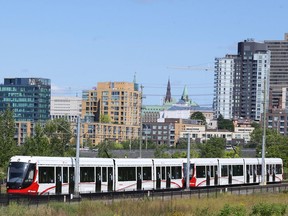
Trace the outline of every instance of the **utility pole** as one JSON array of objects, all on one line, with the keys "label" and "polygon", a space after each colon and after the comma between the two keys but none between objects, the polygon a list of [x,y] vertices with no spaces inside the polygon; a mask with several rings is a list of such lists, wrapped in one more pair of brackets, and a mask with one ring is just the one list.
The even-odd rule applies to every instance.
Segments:
[{"label": "utility pole", "polygon": [[76,156],[75,173],[75,190],[74,195],[77,199],[80,195],[79,191],[80,175],[80,165],[79,160],[80,144],[80,116],[78,116],[77,119],[77,135],[76,152]]},{"label": "utility pole", "polygon": [[144,88],[142,84],[140,87],[141,89],[140,98],[141,96],[140,101],[141,99],[140,106],[140,125],[139,140],[139,158],[142,158],[142,138],[143,134],[142,136],[143,131],[142,122],[142,108],[143,92],[143,88]]},{"label": "utility pole", "polygon": [[187,169],[186,184],[186,189],[190,189],[190,132],[188,133],[188,137],[187,152]]},{"label": "utility pole", "polygon": [[265,174],[266,167],[265,166],[265,152],[266,134],[266,111],[267,105],[266,96],[267,92],[266,94],[267,89],[266,84],[267,86],[266,80],[266,76],[264,79],[264,92],[263,113],[263,128],[262,145],[262,162],[261,179],[261,185],[266,185]]}]

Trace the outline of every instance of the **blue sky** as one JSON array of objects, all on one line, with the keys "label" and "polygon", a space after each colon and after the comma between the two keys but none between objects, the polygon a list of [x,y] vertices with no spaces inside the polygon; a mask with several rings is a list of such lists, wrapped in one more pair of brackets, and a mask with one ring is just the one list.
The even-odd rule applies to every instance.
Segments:
[{"label": "blue sky", "polygon": [[0,0],[0,83],[6,77],[39,77],[51,79],[54,94],[71,96],[80,95],[82,90],[96,86],[97,82],[116,81],[132,81],[135,71],[138,84],[144,85],[144,104],[161,104],[162,98],[165,94],[168,78],[171,80],[172,96],[179,99],[186,84],[191,99],[200,105],[211,106],[213,98],[213,71],[193,70],[180,70],[167,68],[171,66],[183,67],[188,66],[205,68],[213,66],[215,57],[220,57],[237,52],[237,43],[248,38],[253,38],[257,41],[270,40],[283,40],[285,31],[287,33],[288,5],[288,0],[263,1],[257,0],[243,0],[239,1],[227,0],[206,0],[201,1],[185,0],[17,0]]}]

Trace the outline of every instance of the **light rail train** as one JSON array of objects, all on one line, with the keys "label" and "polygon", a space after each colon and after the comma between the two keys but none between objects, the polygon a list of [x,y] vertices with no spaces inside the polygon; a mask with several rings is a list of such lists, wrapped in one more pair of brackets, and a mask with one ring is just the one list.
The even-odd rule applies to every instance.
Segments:
[{"label": "light rail train", "polygon": [[[186,188],[187,162],[187,158],[175,159],[161,159],[157,158],[153,159],[141,158],[143,159],[119,158],[112,159],[106,158],[85,158],[79,157],[80,174],[79,193],[90,193],[120,191],[153,190],[178,189]],[[49,157],[27,156],[13,156],[10,160],[7,176],[7,194],[28,194],[32,195],[73,194],[75,189],[75,167],[76,161],[74,157]],[[261,182],[262,158],[236,158],[232,159],[224,158],[194,158],[190,160],[189,183],[189,188],[231,185],[258,184]],[[281,182],[283,179],[283,163],[281,158],[265,158],[265,179],[267,183]]]}]

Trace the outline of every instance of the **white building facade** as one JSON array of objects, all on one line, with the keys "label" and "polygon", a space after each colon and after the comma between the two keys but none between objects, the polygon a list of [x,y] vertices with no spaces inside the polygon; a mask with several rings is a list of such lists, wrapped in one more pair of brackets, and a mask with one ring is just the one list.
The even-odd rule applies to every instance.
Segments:
[{"label": "white building facade", "polygon": [[237,58],[237,56],[233,55],[226,55],[225,57],[221,58],[216,58],[215,60],[214,89],[214,106],[215,118],[218,118],[220,114],[222,115],[224,119],[232,119],[233,113],[232,114],[233,104],[233,93],[234,83],[233,85],[234,76],[235,58]]},{"label": "white building facade", "polygon": [[51,106],[50,113],[51,119],[54,119],[65,118],[70,122],[76,122],[78,116],[81,116],[82,102],[82,98],[80,97],[57,96],[51,96]]}]

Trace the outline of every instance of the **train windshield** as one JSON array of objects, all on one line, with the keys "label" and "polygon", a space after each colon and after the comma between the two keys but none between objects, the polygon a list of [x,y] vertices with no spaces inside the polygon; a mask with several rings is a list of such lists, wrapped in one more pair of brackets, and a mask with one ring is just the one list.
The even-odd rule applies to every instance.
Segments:
[{"label": "train windshield", "polygon": [[11,162],[9,165],[7,182],[14,183],[22,183],[26,173],[29,166],[29,164],[28,163],[20,162]]},{"label": "train windshield", "polygon": [[[183,170],[184,176],[186,179],[187,173],[187,163],[183,163]],[[192,177],[194,170],[194,164],[190,164],[190,171],[189,175],[190,173],[190,179]]]}]

